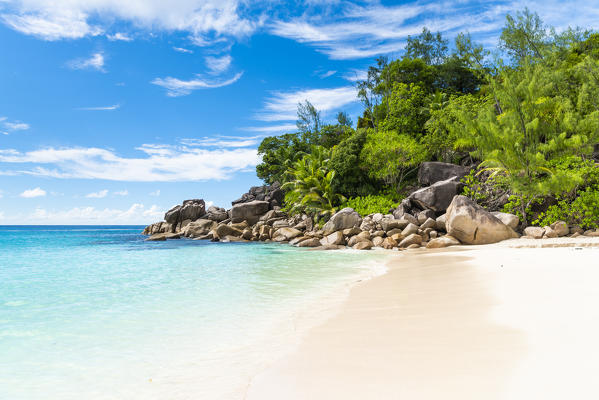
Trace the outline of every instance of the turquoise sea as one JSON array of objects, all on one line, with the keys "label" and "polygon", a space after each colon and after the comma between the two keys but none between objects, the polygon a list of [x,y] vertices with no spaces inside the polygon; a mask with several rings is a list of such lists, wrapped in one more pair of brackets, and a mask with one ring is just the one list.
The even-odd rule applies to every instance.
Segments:
[{"label": "turquoise sea", "polygon": [[146,243],[140,233],[143,227],[69,226],[0,226],[0,399],[23,400],[48,399],[241,399],[252,377],[279,357],[292,350],[306,330],[330,316],[354,281],[380,272],[387,256],[379,253],[344,251],[327,252],[293,248],[287,245],[252,243],[216,243],[188,240]]}]

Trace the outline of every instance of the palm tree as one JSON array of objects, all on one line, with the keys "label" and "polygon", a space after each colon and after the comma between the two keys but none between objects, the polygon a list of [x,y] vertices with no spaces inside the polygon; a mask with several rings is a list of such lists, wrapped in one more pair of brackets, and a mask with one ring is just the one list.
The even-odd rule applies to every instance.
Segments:
[{"label": "palm tree", "polygon": [[318,146],[314,146],[311,153],[291,164],[288,169],[287,173],[291,180],[284,184],[283,188],[289,190],[286,196],[285,200],[291,212],[307,212],[314,215],[318,218],[329,216],[335,213],[337,206],[346,200],[344,197],[336,193],[332,189],[332,184],[335,177],[335,171],[329,169],[327,165],[331,155],[331,150]]}]

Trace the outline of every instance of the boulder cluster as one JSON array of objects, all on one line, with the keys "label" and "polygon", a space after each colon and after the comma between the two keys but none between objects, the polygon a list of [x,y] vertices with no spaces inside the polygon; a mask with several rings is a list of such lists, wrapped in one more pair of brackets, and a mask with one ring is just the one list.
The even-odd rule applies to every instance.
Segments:
[{"label": "boulder cluster", "polygon": [[[157,241],[184,237],[199,240],[208,240],[226,242],[255,241],[285,243],[299,247],[327,249],[353,248],[359,250],[366,250],[379,247],[384,249],[439,248],[462,244],[487,244],[518,237],[519,220],[517,216],[505,213],[487,211],[467,197],[460,195],[461,189],[460,179],[469,172],[469,168],[434,162],[422,164],[418,177],[421,184],[425,186],[414,192],[395,209],[386,214],[378,213],[361,217],[353,208],[344,208],[335,214],[321,227],[308,215],[289,215],[280,209],[283,193],[278,185],[255,187],[234,202],[229,210],[212,206],[206,209],[204,201],[199,199],[187,200],[166,212],[164,220],[146,227],[142,234],[151,236],[146,240]],[[558,222],[549,227],[529,227],[523,230],[524,236],[537,238],[581,235],[589,232],[574,231],[563,222]]]}]

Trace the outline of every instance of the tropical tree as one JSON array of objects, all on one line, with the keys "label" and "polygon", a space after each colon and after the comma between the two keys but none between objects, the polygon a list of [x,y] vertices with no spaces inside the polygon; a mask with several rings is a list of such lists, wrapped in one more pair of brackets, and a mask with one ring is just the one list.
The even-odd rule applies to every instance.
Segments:
[{"label": "tropical tree", "polygon": [[313,146],[311,152],[292,164],[288,169],[288,175],[291,179],[283,185],[283,189],[287,190],[285,201],[287,209],[292,213],[306,212],[313,215],[318,219],[322,217],[330,216],[336,212],[336,207],[345,201],[345,197],[333,191],[335,175],[335,170],[329,169],[328,164],[331,154],[330,150],[320,146]]},{"label": "tropical tree", "polygon": [[427,159],[426,149],[414,138],[408,134],[398,133],[391,131],[371,131],[368,135],[361,153],[361,162],[364,166],[372,178],[383,180],[388,185],[396,187],[399,192],[404,180],[408,174],[416,170],[420,163]]}]

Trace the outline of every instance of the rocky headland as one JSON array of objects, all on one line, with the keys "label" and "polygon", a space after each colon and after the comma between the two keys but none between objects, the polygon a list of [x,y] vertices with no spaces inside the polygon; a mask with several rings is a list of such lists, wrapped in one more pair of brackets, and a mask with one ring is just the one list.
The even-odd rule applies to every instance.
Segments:
[{"label": "rocky headland", "polygon": [[462,187],[461,179],[470,172],[470,168],[438,162],[425,162],[419,167],[418,180],[422,187],[412,193],[395,208],[384,214],[379,213],[362,216],[350,208],[344,208],[333,215],[324,225],[320,226],[308,214],[290,216],[281,209],[285,192],[278,185],[253,187],[234,202],[229,210],[213,206],[206,209],[204,199],[187,200],[167,211],[163,221],[147,226],[142,233],[149,236],[148,241],[159,241],[184,238],[225,242],[255,241],[285,243],[299,247],[326,249],[352,248],[358,250],[377,248],[401,250],[424,247],[431,249],[463,244],[468,245],[489,244],[520,237],[539,239],[560,237],[599,236],[599,230],[584,230],[576,226],[568,226],[563,220],[546,227],[521,227],[517,215],[500,212],[489,212],[466,196],[461,195]]}]

